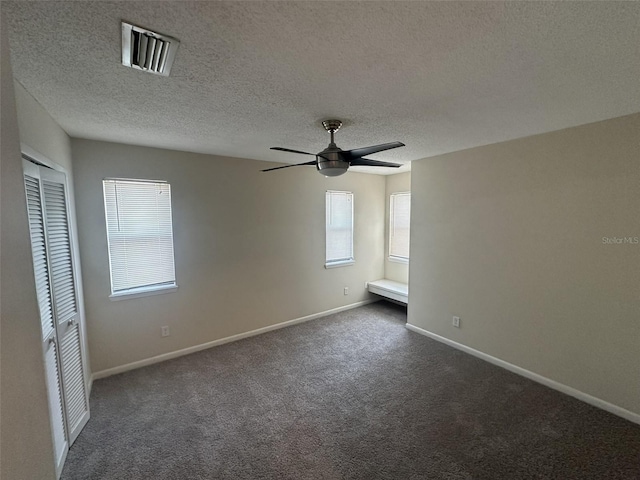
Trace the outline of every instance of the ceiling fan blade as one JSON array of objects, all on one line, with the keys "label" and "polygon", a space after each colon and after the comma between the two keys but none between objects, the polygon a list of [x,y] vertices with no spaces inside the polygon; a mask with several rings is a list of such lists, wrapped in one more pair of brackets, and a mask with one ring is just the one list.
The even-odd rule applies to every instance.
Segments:
[{"label": "ceiling fan blade", "polygon": [[266,169],[260,171],[265,172],[275,170],[292,167],[296,166],[315,165],[316,165],[317,161],[312,161],[308,162],[299,164],[293,164],[277,167]]},{"label": "ceiling fan blade", "polygon": [[269,149],[274,150],[300,154],[311,155],[315,156],[316,154],[295,150],[281,147],[272,147]]},{"label": "ceiling fan blade", "polygon": [[402,165],[398,164],[374,160],[360,158],[356,158],[355,160],[350,161],[350,166],[373,166],[388,167],[397,168]]},{"label": "ceiling fan blade", "polygon": [[360,148],[341,152],[341,156],[342,156],[348,161],[375,153],[387,150],[405,146],[402,142],[391,142],[387,143],[373,146]]}]

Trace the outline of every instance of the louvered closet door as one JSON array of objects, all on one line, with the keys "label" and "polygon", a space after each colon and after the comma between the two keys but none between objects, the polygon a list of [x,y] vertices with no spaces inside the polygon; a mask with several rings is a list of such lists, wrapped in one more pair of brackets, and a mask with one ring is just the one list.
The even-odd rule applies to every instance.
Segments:
[{"label": "louvered closet door", "polygon": [[85,382],[77,289],[73,261],[66,188],[66,178],[63,173],[40,166],[40,173],[48,257],[49,261],[54,317],[58,340],[65,414],[69,443],[72,444],[89,418],[89,406]]},{"label": "louvered closet door", "polygon": [[46,251],[46,244],[43,213],[39,175],[39,168],[33,163],[23,160],[25,187],[29,222],[36,288],[41,322],[43,354],[44,359],[55,459],[55,464],[58,478],[61,472],[68,449],[67,435],[63,409],[63,403],[58,353],[56,345],[57,338],[53,315],[49,269]]}]

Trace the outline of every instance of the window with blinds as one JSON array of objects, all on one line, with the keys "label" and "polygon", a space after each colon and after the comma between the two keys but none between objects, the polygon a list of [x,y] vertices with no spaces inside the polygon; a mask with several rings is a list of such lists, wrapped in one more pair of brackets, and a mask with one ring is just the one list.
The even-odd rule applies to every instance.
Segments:
[{"label": "window with blinds", "polygon": [[336,266],[349,265],[354,263],[353,242],[353,193],[349,192],[326,191],[326,259],[325,268]]},{"label": "window with blinds", "polygon": [[147,293],[176,288],[175,275],[170,185],[165,182],[138,180],[105,179],[103,182],[108,246],[110,264],[112,297]]},{"label": "window with blinds", "polygon": [[390,217],[389,256],[390,260],[396,260],[402,262],[408,262],[409,255],[410,214],[411,193],[406,192],[402,193],[395,193],[390,195]]}]

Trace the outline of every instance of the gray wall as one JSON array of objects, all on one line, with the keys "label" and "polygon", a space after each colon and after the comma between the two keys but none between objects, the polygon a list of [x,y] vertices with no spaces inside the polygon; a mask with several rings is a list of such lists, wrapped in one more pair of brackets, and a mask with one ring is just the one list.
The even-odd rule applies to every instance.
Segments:
[{"label": "gray wall", "polygon": [[56,163],[65,170],[72,186],[72,162],[70,138],[66,133],[37,101],[20,83],[14,82],[15,94],[18,116],[18,120],[21,143],[26,145]]},{"label": "gray wall", "polygon": [[[36,160],[44,163],[49,167],[64,172],[67,177],[68,194],[72,233],[74,268],[79,297],[80,320],[83,334],[83,350],[88,351],[84,308],[82,272],[78,246],[77,218],[75,211],[75,198],[73,176],[73,167],[70,138],[49,114],[25,88],[17,82],[14,83],[20,140],[23,147],[28,147],[27,154],[34,155]],[[90,373],[90,365],[88,361],[89,355],[85,355],[86,362],[85,381],[89,383]]]},{"label": "gray wall", "polygon": [[[327,179],[308,166],[267,173],[258,171],[271,165],[263,162],[74,139],[72,143],[81,256],[84,276],[85,301],[92,369],[96,372],[368,299],[364,282],[382,277],[385,271],[382,256],[385,219],[385,177],[350,172],[340,177]],[[109,300],[110,285],[102,187],[104,177],[159,179],[171,182],[178,292],[114,302]],[[325,241],[325,193],[327,189],[353,191],[355,196],[355,266],[324,269]],[[170,325],[171,337],[160,338],[161,325]],[[349,286],[349,295],[342,294],[345,286]]]},{"label": "gray wall", "polygon": [[[640,414],[640,244],[605,244],[602,237],[640,237],[640,113],[611,120],[416,161],[412,165],[412,212],[409,323],[486,353],[636,413]],[[462,317],[462,329],[452,328],[451,316]]]},{"label": "gray wall", "polygon": [[38,480],[55,478],[54,457],[49,418],[43,363],[41,334],[33,271],[22,169],[17,118],[8,42],[3,18],[1,32],[1,130],[0,134],[1,184],[0,268],[1,272],[0,301],[1,308],[0,327],[0,360],[1,364],[0,391],[0,414],[2,421],[0,447],[2,454],[0,477],[6,480]]}]

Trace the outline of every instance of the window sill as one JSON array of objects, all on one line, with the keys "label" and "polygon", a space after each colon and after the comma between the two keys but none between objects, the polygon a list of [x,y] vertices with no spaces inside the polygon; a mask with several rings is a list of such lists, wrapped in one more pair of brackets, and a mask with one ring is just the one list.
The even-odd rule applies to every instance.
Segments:
[{"label": "window sill", "polygon": [[388,259],[388,261],[396,263],[407,264],[409,264],[409,260],[408,258],[404,258],[398,257],[389,256]]},{"label": "window sill", "polygon": [[118,301],[149,296],[155,295],[159,295],[174,292],[178,290],[178,286],[174,284],[175,285],[169,285],[158,287],[144,288],[134,289],[124,292],[120,292],[112,294],[108,297],[112,301]]},{"label": "window sill", "polygon": [[346,266],[353,265],[355,264],[355,260],[344,260],[346,261],[342,261],[327,263],[325,263],[325,267],[326,269],[335,268]]}]

